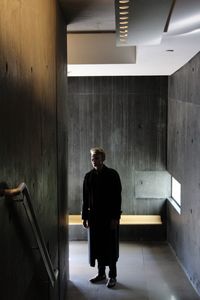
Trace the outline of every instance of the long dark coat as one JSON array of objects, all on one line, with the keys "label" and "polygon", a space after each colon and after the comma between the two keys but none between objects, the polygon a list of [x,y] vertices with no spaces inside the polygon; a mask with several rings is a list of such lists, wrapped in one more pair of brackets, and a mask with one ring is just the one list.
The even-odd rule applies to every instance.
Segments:
[{"label": "long dark coat", "polygon": [[114,219],[119,220],[121,213],[121,182],[118,173],[114,170],[103,165],[103,167],[99,172],[93,169],[85,175],[83,186],[83,195],[82,218],[84,220],[88,220],[89,224],[89,240],[88,238],[89,246],[89,261],[91,266],[95,266],[95,260],[97,259],[105,266],[117,261],[119,256],[119,226],[112,228],[110,221]]}]

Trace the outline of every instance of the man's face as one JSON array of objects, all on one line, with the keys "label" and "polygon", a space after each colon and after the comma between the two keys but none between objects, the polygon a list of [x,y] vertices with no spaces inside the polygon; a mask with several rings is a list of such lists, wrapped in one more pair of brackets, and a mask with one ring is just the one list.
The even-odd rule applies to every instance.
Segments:
[{"label": "man's face", "polygon": [[97,170],[101,169],[103,165],[103,161],[102,156],[101,154],[94,154],[92,155],[91,156],[91,161],[93,168],[95,168]]}]

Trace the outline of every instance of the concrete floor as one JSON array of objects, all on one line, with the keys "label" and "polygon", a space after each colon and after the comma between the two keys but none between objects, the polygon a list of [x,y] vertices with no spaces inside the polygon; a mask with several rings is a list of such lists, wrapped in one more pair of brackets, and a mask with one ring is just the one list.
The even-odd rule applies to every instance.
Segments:
[{"label": "concrete floor", "polygon": [[70,279],[68,287],[68,293],[66,299],[87,300],[168,300],[199,300],[200,298],[195,291],[188,280],[170,249],[166,243],[120,243],[120,258],[118,262],[118,270],[117,285],[112,289],[106,288],[106,281],[96,284],[91,284],[88,280],[96,274],[96,268],[91,268],[88,263],[88,253],[87,242],[74,241],[69,243],[70,261]]}]

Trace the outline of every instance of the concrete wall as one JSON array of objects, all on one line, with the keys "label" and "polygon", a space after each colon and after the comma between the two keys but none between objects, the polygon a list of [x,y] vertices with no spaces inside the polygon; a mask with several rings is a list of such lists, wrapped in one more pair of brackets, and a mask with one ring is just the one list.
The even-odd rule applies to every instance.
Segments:
[{"label": "concrete wall", "polygon": [[32,198],[33,206],[45,239],[54,267],[59,268],[60,276],[58,283],[54,289],[49,286],[46,274],[38,250],[31,249],[36,246],[34,239],[30,238],[32,233],[20,205],[11,203],[6,199],[0,198],[0,234],[1,238],[0,257],[0,270],[1,300],[20,299],[44,299],[62,299],[66,280],[67,263],[66,258],[66,227],[64,221],[66,210],[66,132],[66,106],[65,102],[66,98],[66,46],[65,25],[56,0],[0,0],[0,138],[1,142],[0,151],[0,181],[6,182],[9,187],[15,187],[21,182],[25,182],[28,186]]},{"label": "concrete wall", "polygon": [[69,77],[68,82],[69,124],[69,146],[68,150],[69,158],[68,180],[69,188],[69,213],[74,214],[80,213],[81,209],[82,193],[82,183],[84,175],[87,171],[91,169],[89,149],[94,146],[101,146],[105,149],[107,156],[105,163],[109,166],[117,169],[121,177],[123,188],[123,202],[122,209],[124,214],[155,214],[160,213],[164,202],[169,190],[166,186],[166,180],[169,184],[169,177],[165,174],[166,166],[167,89],[167,77],[97,77],[79,78]]},{"label": "concrete wall", "polygon": [[199,266],[200,256],[200,237],[199,233],[200,227],[199,219],[200,211],[200,158],[200,103],[200,90],[199,86],[200,70],[200,53],[186,65],[172,76],[169,79],[168,130],[168,170],[181,184],[181,216],[169,204],[168,213],[168,238],[170,243],[175,251],[177,256],[190,279],[200,294],[200,270]]}]

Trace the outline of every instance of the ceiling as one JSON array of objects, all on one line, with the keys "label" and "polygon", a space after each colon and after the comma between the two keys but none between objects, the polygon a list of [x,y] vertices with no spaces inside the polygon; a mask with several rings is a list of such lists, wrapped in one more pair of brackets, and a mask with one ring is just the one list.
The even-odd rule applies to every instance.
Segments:
[{"label": "ceiling", "polygon": [[[128,36],[131,37],[126,45],[119,46],[119,34],[117,8],[118,0],[60,0],[67,21],[68,45],[68,76],[124,76],[147,75],[171,75],[191,59],[200,49],[200,0],[129,0],[131,10],[129,13],[129,31]],[[151,35],[157,39],[148,39]],[[133,59],[130,59],[130,53],[133,53]],[[116,53],[116,59],[113,59]]]}]

